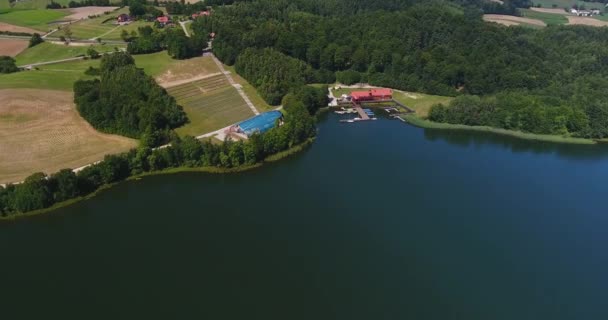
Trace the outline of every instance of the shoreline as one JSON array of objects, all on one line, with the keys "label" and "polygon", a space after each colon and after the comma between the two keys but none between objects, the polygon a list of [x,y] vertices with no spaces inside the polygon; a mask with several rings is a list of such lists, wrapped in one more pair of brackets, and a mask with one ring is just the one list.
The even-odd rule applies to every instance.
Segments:
[{"label": "shoreline", "polygon": [[453,124],[433,122],[419,117],[415,115],[406,115],[401,117],[409,124],[418,127],[428,129],[473,131],[480,132],[486,132],[527,140],[541,141],[546,142],[567,144],[590,145],[596,145],[600,143],[600,141],[590,139],[560,136],[556,135],[536,134],[522,132],[485,126],[471,126],[459,124]]},{"label": "shoreline", "polygon": [[310,138],[302,143],[294,146],[286,150],[270,156],[255,164],[233,168],[205,167],[182,167],[168,168],[163,170],[143,173],[129,177],[122,181],[102,186],[88,195],[82,196],[64,201],[47,208],[5,216],[0,216],[0,223],[7,221],[12,221],[24,218],[36,216],[48,213],[92,198],[104,191],[108,190],[117,185],[129,181],[135,181],[146,177],[162,175],[169,175],[181,173],[195,172],[211,174],[235,174],[263,167],[265,164],[269,164],[287,158],[300,152],[311,146],[316,138]]}]

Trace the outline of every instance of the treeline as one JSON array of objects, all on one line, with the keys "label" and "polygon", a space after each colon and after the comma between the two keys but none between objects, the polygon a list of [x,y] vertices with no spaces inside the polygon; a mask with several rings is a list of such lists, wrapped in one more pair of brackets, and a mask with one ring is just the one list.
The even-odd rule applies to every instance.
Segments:
[{"label": "treeline", "polygon": [[164,3],[165,8],[169,14],[176,15],[190,15],[194,13],[197,13],[201,11],[206,11],[207,7],[207,1],[203,1],[192,3],[185,3],[178,1],[171,1]]},{"label": "treeline", "polygon": [[100,78],[92,80],[79,80],[74,85],[75,102],[80,115],[84,118],[94,127],[100,131],[138,138],[145,133],[158,135],[158,140],[154,143],[162,143],[169,130],[185,124],[188,120],[185,113],[172,97],[151,78],[135,66],[133,58],[127,53],[118,52],[113,54],[103,56],[100,68]]},{"label": "treeline", "polygon": [[4,74],[9,73],[13,73],[19,71],[19,69],[16,65],[16,63],[15,59],[9,56],[0,56],[0,73]]},{"label": "treeline", "polygon": [[163,148],[151,149],[150,136],[144,135],[140,147],[127,153],[106,156],[104,160],[75,173],[67,168],[49,176],[42,173],[33,174],[22,183],[17,185],[0,186],[0,216],[7,216],[47,208],[57,203],[90,194],[105,185],[115,183],[134,175],[178,167],[213,167],[221,169],[236,168],[253,165],[262,161],[268,156],[300,144],[315,135],[314,119],[310,116],[305,103],[291,97],[285,106],[287,112],[283,125],[274,128],[262,135],[253,135],[246,141],[231,142],[227,141],[220,145],[214,144],[208,141],[201,142],[193,137],[180,138],[173,134],[171,145]]},{"label": "treeline", "polygon": [[128,41],[127,52],[131,54],[142,54],[158,52],[163,50],[167,50],[169,55],[176,59],[184,59],[199,56],[202,54],[203,49],[207,46],[208,34],[194,34],[190,37],[186,36],[181,28],[169,28],[161,30],[156,30],[149,26],[138,28],[138,36],[131,36],[125,30],[122,36],[123,40]]},{"label": "treeline", "polygon": [[[608,137],[608,128],[597,114],[608,112],[604,102],[604,92],[608,75],[608,29],[582,26],[556,26],[540,29],[520,27],[506,27],[482,21],[481,8],[477,1],[433,1],[295,0],[252,0],[215,8],[213,15],[196,20],[193,24],[194,33],[216,33],[212,49],[220,60],[229,65],[236,63],[245,52],[259,52],[263,57],[252,57],[250,53],[243,61],[251,60],[263,64],[267,55],[279,56],[275,51],[304,63],[312,68],[311,76],[305,77],[307,82],[329,82],[334,78],[344,83],[367,82],[374,85],[447,96],[472,95],[498,97],[502,94],[517,93],[508,100],[519,99],[522,106],[530,100],[538,102],[528,106],[530,113],[536,112],[547,121],[532,129],[529,125],[515,125],[525,131],[548,133],[563,132],[564,126],[554,124],[553,114],[564,107],[577,111],[576,116],[585,114],[589,127],[565,126],[569,135],[594,138]],[[260,87],[259,78],[267,87],[276,87],[274,80],[279,78],[272,69],[261,66],[249,69],[260,74],[245,77]],[[505,1],[505,5],[522,6],[530,5],[528,1]],[[297,65],[286,58],[279,58],[279,65]],[[266,99],[276,102],[276,97],[265,94]],[[491,105],[471,106],[475,109]]]}]

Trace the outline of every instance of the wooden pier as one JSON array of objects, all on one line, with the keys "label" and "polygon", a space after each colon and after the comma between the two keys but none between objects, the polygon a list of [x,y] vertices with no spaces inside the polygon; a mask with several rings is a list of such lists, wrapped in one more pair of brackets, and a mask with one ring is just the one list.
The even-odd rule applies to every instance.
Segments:
[{"label": "wooden pier", "polygon": [[370,120],[370,118],[366,112],[362,109],[362,107],[358,104],[353,103],[353,105],[355,109],[359,114],[361,120]]}]

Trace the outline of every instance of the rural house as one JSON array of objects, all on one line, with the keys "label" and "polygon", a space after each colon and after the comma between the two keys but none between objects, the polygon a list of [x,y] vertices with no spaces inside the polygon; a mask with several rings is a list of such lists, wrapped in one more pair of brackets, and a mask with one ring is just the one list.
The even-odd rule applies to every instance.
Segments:
[{"label": "rural house", "polygon": [[157,17],[156,21],[157,20],[160,24],[164,26],[165,25],[169,23],[171,21],[169,16],[159,16],[161,17]]},{"label": "rural house", "polygon": [[373,89],[365,91],[354,91],[351,93],[351,97],[354,102],[371,101],[375,101],[388,100],[392,99],[392,89],[379,88],[381,89]]},{"label": "rural house", "polygon": [[129,22],[131,21],[131,17],[127,14],[123,14],[125,13],[121,14],[117,17],[117,21],[119,24],[122,23]]},{"label": "rural house", "polygon": [[192,19],[195,19],[199,17],[206,16],[210,16],[210,12],[208,11],[202,11],[198,13],[193,13],[191,16]]}]

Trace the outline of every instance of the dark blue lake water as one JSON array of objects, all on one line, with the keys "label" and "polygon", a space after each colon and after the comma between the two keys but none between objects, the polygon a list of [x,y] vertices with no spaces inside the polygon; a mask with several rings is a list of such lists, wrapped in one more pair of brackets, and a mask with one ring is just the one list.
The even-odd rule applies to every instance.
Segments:
[{"label": "dark blue lake water", "polygon": [[337,116],[329,115],[319,125],[319,137],[310,149],[289,159],[250,172],[230,175],[185,174],[152,177],[122,184],[86,201],[47,215],[0,224],[1,319],[470,319],[608,319],[608,239],[608,146],[555,145],[479,133],[424,130],[389,120],[339,125]]}]

